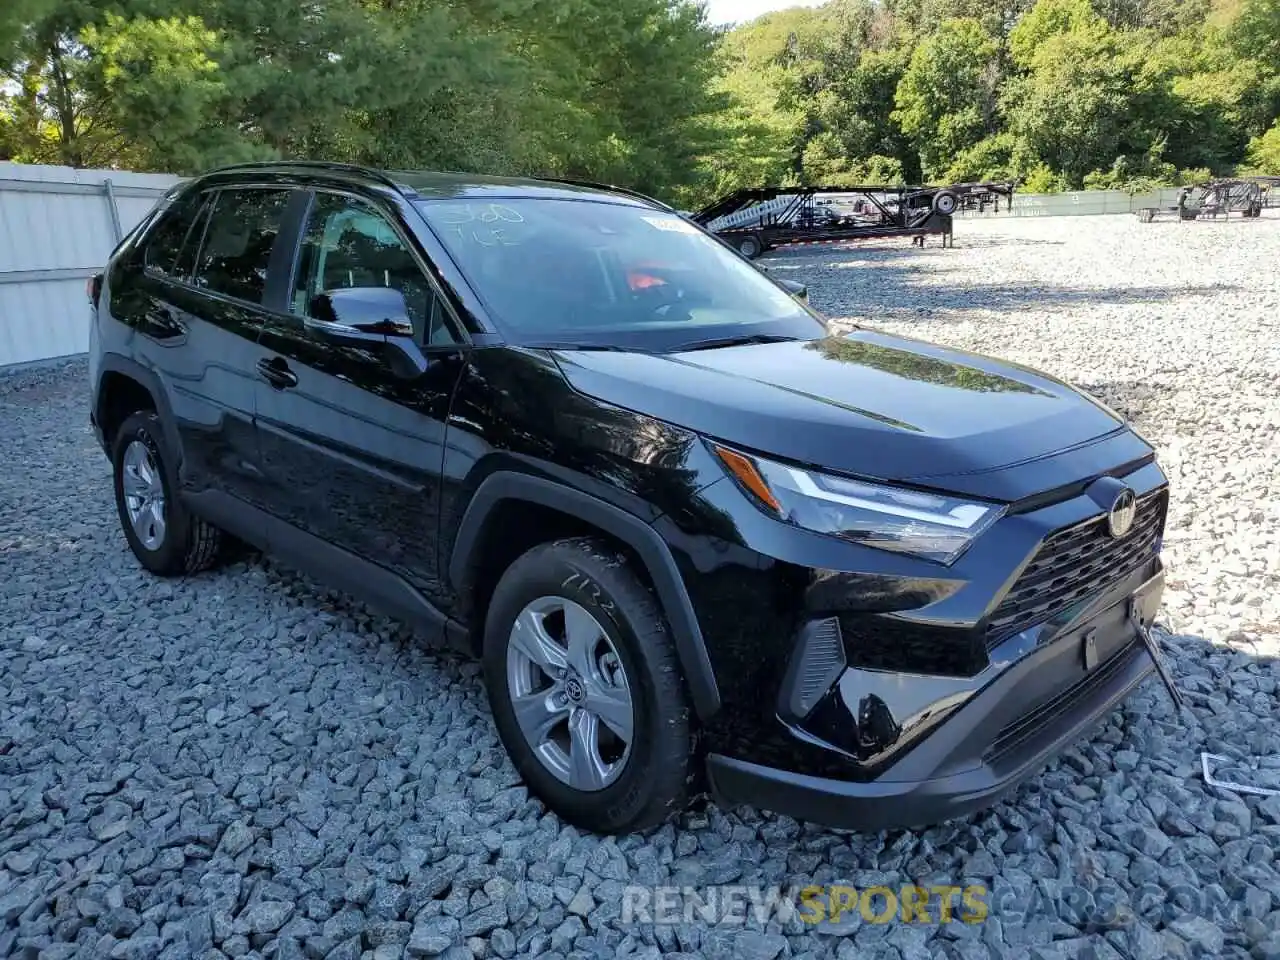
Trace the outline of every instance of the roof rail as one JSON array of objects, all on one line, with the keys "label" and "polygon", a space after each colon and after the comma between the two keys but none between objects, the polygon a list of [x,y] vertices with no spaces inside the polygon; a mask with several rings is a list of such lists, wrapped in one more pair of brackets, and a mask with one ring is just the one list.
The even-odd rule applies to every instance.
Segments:
[{"label": "roof rail", "polygon": [[405,188],[386,173],[375,168],[343,162],[314,160],[275,160],[244,162],[222,166],[208,172],[215,173],[232,170],[241,170],[262,169],[274,167],[290,167],[307,168],[355,173],[378,181],[383,184],[403,193]]},{"label": "roof rail", "polygon": [[582,179],[544,176],[538,176],[531,179],[553,183],[562,183],[568,185],[597,189],[620,194],[647,201],[666,210],[675,210],[671,206],[648,195],[632,189],[611,184]]}]

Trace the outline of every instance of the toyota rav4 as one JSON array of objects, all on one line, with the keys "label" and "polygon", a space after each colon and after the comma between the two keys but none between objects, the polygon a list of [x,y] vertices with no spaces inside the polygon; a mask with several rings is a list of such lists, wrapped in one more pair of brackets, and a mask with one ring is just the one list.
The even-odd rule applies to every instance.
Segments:
[{"label": "toyota rav4", "polygon": [[563,819],[598,832],[632,831],[660,822],[695,791],[832,825],[871,829],[934,823],[990,805],[1106,715],[1158,662],[1145,632],[1160,603],[1167,482],[1148,444],[1103,404],[1042,372],[861,327],[837,334],[807,305],[799,285],[764,271],[666,205],[624,190],[579,182],[378,171],[320,162],[230,166],[176,186],[92,278],[91,420],[111,461],[122,532],[140,563],[158,575],[187,575],[217,563],[229,543],[246,542],[481,659],[496,729],[524,783]]}]

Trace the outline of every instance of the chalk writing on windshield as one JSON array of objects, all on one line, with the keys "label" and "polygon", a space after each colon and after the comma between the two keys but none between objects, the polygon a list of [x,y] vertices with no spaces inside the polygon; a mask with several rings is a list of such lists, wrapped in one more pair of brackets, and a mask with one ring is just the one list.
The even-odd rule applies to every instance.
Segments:
[{"label": "chalk writing on windshield", "polygon": [[524,217],[517,211],[500,203],[450,205],[438,220],[450,235],[454,234],[464,242],[471,242],[484,246],[516,246],[522,241],[518,231],[510,226],[524,223]]}]

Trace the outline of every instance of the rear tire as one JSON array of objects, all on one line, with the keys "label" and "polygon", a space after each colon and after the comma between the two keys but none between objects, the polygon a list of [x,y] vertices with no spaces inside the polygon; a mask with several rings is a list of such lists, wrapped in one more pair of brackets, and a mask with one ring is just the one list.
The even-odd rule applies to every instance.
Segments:
[{"label": "rear tire", "polygon": [[483,656],[487,692],[499,735],[529,790],[564,821],[597,834],[637,832],[656,825],[683,807],[693,768],[691,713],[670,631],[654,596],[634,572],[628,559],[604,541],[583,537],[547,543],[531,549],[510,566],[495,589],[486,617]]},{"label": "rear tire", "polygon": [[757,237],[753,236],[746,236],[738,240],[736,245],[739,252],[745,257],[749,259],[754,259],[761,255],[763,251],[763,245]]},{"label": "rear tire", "polygon": [[177,576],[195,573],[214,565],[223,553],[224,537],[222,531],[190,513],[175,497],[171,455],[166,447],[162,427],[157,414],[151,411],[142,411],[128,416],[117,432],[113,443],[114,493],[122,529],[134,555],[147,570],[161,576]]}]

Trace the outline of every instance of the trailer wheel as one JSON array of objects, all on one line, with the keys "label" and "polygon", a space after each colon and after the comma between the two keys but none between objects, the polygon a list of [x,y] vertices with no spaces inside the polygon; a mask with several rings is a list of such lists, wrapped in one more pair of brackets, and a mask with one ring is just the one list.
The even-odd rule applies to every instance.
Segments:
[{"label": "trailer wheel", "polygon": [[760,255],[763,251],[763,245],[757,236],[749,235],[739,239],[736,245],[738,250],[741,254],[749,259],[754,259]]},{"label": "trailer wheel", "polygon": [[958,202],[956,195],[949,191],[941,191],[934,195],[932,204],[934,212],[944,215],[951,215],[957,210]]},{"label": "trailer wheel", "polygon": [[1157,211],[1153,208],[1140,208],[1136,212],[1139,222],[1144,223],[1149,223],[1153,222]]}]

